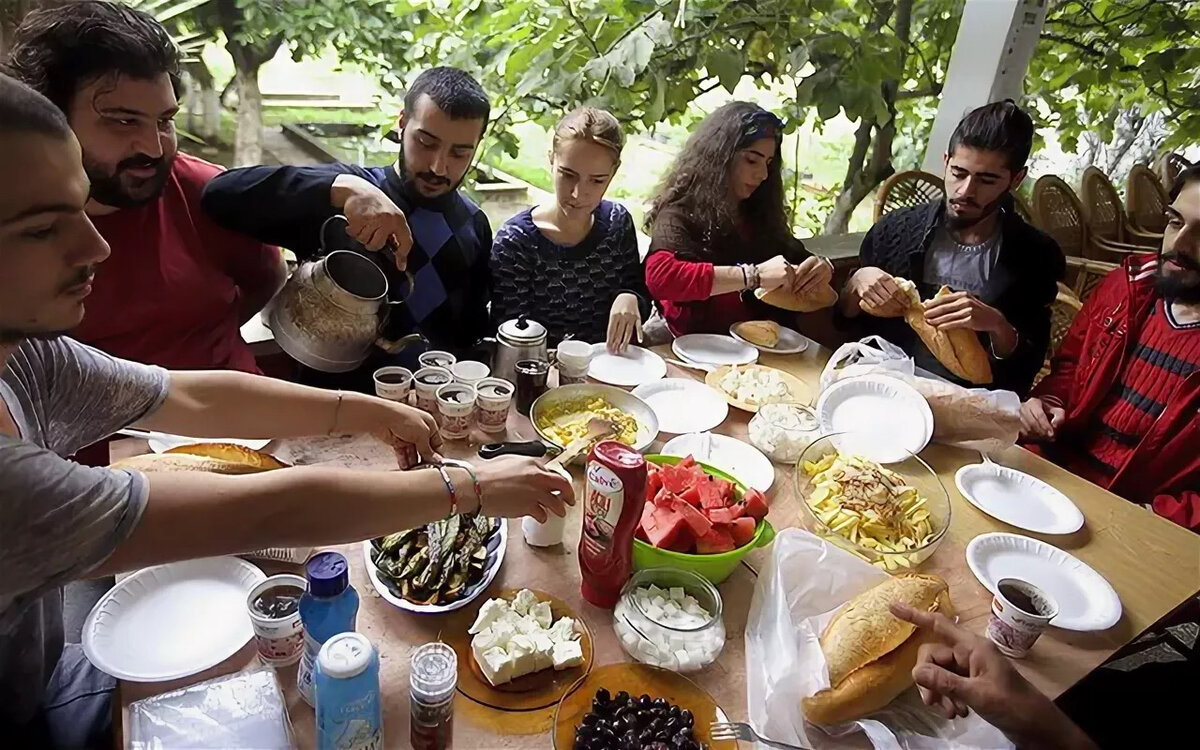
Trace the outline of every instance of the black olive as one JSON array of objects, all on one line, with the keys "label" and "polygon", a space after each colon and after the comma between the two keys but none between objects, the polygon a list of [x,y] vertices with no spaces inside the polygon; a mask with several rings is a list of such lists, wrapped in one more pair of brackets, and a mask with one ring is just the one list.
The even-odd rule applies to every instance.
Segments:
[{"label": "black olive", "polygon": [[650,742],[653,738],[653,733],[650,729],[646,728],[641,731],[638,736],[639,741],[644,745]]},{"label": "black olive", "polygon": [[628,712],[618,717],[622,727],[627,730],[637,728],[639,724],[636,713]]},{"label": "black olive", "polygon": [[584,716],[582,721],[583,725],[589,727],[595,725],[600,722],[600,717],[597,713],[593,712],[594,713],[589,713]]},{"label": "black olive", "polygon": [[685,726],[690,727],[694,727],[694,716],[690,710],[684,709],[681,713],[681,717]]},{"label": "black olive", "polygon": [[611,694],[607,689],[602,687],[603,688],[598,689],[595,695],[595,699],[600,702],[605,703],[610,702],[611,698]]},{"label": "black olive", "polygon": [[692,727],[686,727],[686,726],[677,730],[677,735],[689,739],[693,738],[693,731]]},{"label": "black olive", "polygon": [[683,727],[681,721],[676,718],[671,718],[669,717],[665,719],[665,727],[670,734],[673,735],[679,732]]},{"label": "black olive", "polygon": [[654,701],[654,706],[657,708],[668,708],[670,704],[665,698],[660,697]]},{"label": "black olive", "polygon": [[644,694],[638,698],[637,704],[638,708],[642,709],[646,709],[650,708],[653,704],[653,702],[649,695]]},{"label": "black olive", "polygon": [[617,737],[613,731],[609,726],[601,724],[596,729],[596,737],[607,742],[615,742]]},{"label": "black olive", "polygon": [[620,691],[616,697],[615,702],[622,705],[629,703],[630,699],[630,695],[625,691]]},{"label": "black olive", "polygon": [[656,735],[663,729],[665,725],[662,719],[658,718],[654,718],[649,725],[648,729]]},{"label": "black olive", "polygon": [[673,750],[682,750],[690,744],[690,740],[677,736],[676,736],[671,739],[670,743]]}]

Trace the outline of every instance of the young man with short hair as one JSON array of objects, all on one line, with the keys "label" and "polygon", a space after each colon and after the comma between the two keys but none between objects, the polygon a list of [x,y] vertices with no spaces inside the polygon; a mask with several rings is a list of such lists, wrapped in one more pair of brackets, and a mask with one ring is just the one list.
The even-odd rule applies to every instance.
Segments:
[{"label": "young man with short hair", "polygon": [[1087,299],[1051,362],[1051,372],[1041,381],[1021,408],[1025,437],[1044,443],[1035,448],[1071,471],[1134,502],[1150,506],[1158,514],[1200,533],[1200,276],[1200,166],[1183,171],[1171,189],[1162,249],[1158,256],[1132,256],[1118,269],[1111,272]]},{"label": "young man with short hair", "polygon": [[964,385],[938,361],[901,317],[873,317],[862,312],[860,302],[865,301],[886,316],[901,313],[909,301],[892,277],[914,281],[923,299],[929,300],[945,285],[954,293],[925,303],[925,321],[944,331],[959,329],[975,331],[990,355],[994,379],[990,387],[1008,389],[1025,396],[1044,361],[1050,335],[1050,306],[1065,270],[1065,258],[1053,239],[1026,223],[1014,210],[1011,194],[1023,180],[1035,130],[1031,118],[1010,100],[982,106],[968,114],[955,129],[944,157],[946,200],[895,211],[884,217],[867,233],[860,251],[860,267],[848,280],[838,308],[845,317],[860,318],[863,333],[877,333],[907,351],[919,367]]},{"label": "young man with short hair", "polygon": [[73,333],[80,340],[119,357],[175,369],[230,369],[258,373],[254,355],[240,336],[240,326],[257,314],[283,284],[286,270],[279,250],[218,226],[200,210],[200,192],[222,168],[178,151],[174,119],[178,109],[180,54],[166,30],[152,16],[119,3],[88,0],[30,13],[17,30],[6,71],[46,96],[64,112],[80,143],[91,192],[86,212],[113,251],[109,260],[97,270],[85,320]]},{"label": "young man with short hair", "polygon": [[[414,277],[413,291],[402,306],[393,308],[388,338],[420,331],[433,347],[465,356],[490,329],[487,307],[490,296],[489,254],[493,235],[485,213],[460,190],[487,126],[491,104],[474,78],[455,67],[434,67],[421,73],[406,93],[397,125],[401,138],[401,153],[394,165],[367,168],[341,163],[304,167],[252,167],[230,170],[208,184],[202,205],[224,226],[294,250],[301,259],[311,258],[320,247],[322,223],[331,216],[343,213],[349,221],[349,235],[374,251],[392,243],[400,264]],[[391,360],[379,349],[349,381],[339,380],[347,386],[370,389],[372,370]],[[409,287],[402,271],[389,269],[388,274],[393,299],[400,299]],[[330,379],[306,372],[308,382],[323,384]]]},{"label": "young man with short hair", "polygon": [[356,471],[318,466],[288,468],[254,475],[142,472],[82,466],[63,457],[128,425],[202,437],[274,438],[369,433],[412,446],[426,460],[436,460],[440,441],[434,418],[411,407],[360,394],[335,393],[233,371],[171,371],[116,358],[62,335],[84,319],[84,306],[110,249],[85,215],[90,188],[75,135],[57,107],[21,83],[0,74],[0,174],[23,177],[0,181],[0,378],[0,674],[0,748],[112,746],[101,738],[112,713],[110,699],[116,681],[91,667],[78,644],[63,647],[62,589],[67,582],[186,559],[238,553],[273,546],[310,546],[346,543],[421,525],[459,511],[504,517],[561,515],[573,496],[570,483],[529,458],[503,458],[481,463],[473,472],[463,468],[406,472]]}]

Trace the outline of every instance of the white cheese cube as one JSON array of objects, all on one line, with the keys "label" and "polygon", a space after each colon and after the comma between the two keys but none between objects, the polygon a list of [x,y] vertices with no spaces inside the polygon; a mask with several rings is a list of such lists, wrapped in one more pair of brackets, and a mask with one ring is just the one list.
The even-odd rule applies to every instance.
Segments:
[{"label": "white cheese cube", "polygon": [[495,647],[506,648],[511,639],[517,632],[513,621],[510,614],[503,616],[489,628],[493,639],[493,644]]},{"label": "white cheese cube", "polygon": [[651,597],[651,604],[659,608],[663,608],[665,606],[667,599],[660,595],[655,595]]},{"label": "white cheese cube", "polygon": [[648,594],[651,598],[656,597],[665,597],[666,591],[656,585],[652,584],[645,589]]},{"label": "white cheese cube", "polygon": [[509,656],[503,649],[493,648],[476,657],[481,670],[491,685],[496,686],[509,682],[513,679],[513,663]]},{"label": "white cheese cube", "polygon": [[681,587],[671,587],[669,590],[669,598],[677,602],[682,602],[686,595],[685,589]]},{"label": "white cheese cube", "polygon": [[[551,639],[555,642],[564,642],[574,640],[576,636],[575,629],[575,623],[572,617],[563,617],[553,623],[548,632]],[[619,617],[617,623],[621,622]]]},{"label": "white cheese cube", "polygon": [[504,599],[491,599],[483,604],[474,623],[468,631],[468,633],[473,635],[480,632],[489,627],[502,616],[509,611],[509,605]]},{"label": "white cheese cube", "polygon": [[553,651],[555,643],[546,632],[535,634],[531,637],[533,641],[536,671],[540,671],[551,667]]},{"label": "white cheese cube", "polygon": [[527,615],[519,618],[515,624],[516,633],[527,635],[540,631],[542,629],[537,620],[531,616]]},{"label": "white cheese cube", "polygon": [[622,642],[625,646],[627,650],[632,651],[636,650],[638,644],[641,640],[640,636],[630,629],[618,630],[618,634]]},{"label": "white cheese cube", "polygon": [[542,629],[546,629],[551,627],[553,619],[550,602],[539,602],[530,610],[530,614]]},{"label": "white cheese cube", "polygon": [[583,665],[583,655],[582,646],[576,641],[571,641],[567,642],[554,644],[552,655],[552,662],[555,670],[561,670]]},{"label": "white cheese cube", "polygon": [[520,615],[527,615],[530,611],[532,607],[538,603],[537,596],[527,589],[521,589],[514,598],[511,607],[513,611]]},{"label": "white cheese cube", "polygon": [[668,618],[672,618],[682,611],[678,603],[672,599],[668,599],[663,606],[664,616]]},{"label": "white cheese cube", "polygon": [[661,607],[653,604],[650,604],[643,608],[646,617],[655,622],[660,622],[663,616],[663,611]]},{"label": "white cheese cube", "polygon": [[644,640],[640,640],[635,649],[635,657],[642,661],[657,662],[660,656],[660,652],[658,648],[654,643]]},{"label": "white cheese cube", "polygon": [[674,654],[676,660],[680,671],[690,671],[695,668],[696,668],[697,664],[688,651],[681,649],[675,651]]}]

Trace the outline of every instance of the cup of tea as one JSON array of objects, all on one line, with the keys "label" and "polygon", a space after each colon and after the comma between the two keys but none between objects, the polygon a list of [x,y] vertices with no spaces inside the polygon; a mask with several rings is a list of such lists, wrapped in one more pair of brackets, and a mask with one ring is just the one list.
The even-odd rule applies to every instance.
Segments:
[{"label": "cup of tea", "polygon": [[453,382],[453,376],[450,370],[441,367],[427,366],[418,370],[414,376],[414,387],[417,397],[417,407],[431,414],[439,414],[436,394],[438,389]]},{"label": "cup of tea", "polygon": [[567,385],[585,382],[590,363],[594,355],[594,346],[585,342],[573,340],[568,340],[560,343],[556,350],[555,356],[559,385]]},{"label": "cup of tea", "polygon": [[514,384],[504,379],[491,377],[480,380],[476,385],[476,404],[478,408],[478,422],[481,430],[490,434],[505,433],[507,422],[515,390]]},{"label": "cup of tea", "polygon": [[476,390],[474,386],[460,383],[451,383],[438,389],[436,396],[439,410],[442,416],[441,433],[445,439],[461,439],[469,437],[472,417],[476,409]]},{"label": "cup of tea", "polygon": [[488,377],[491,372],[489,366],[481,362],[475,361],[461,361],[453,364],[449,368],[454,376],[455,382],[471,385],[475,385],[480,381]]},{"label": "cup of tea", "polygon": [[430,350],[419,355],[418,360],[421,367],[439,367],[448,369],[457,362],[457,357],[450,352],[435,350]]},{"label": "cup of tea", "polygon": [[307,587],[306,579],[298,575],[282,574],[269,577],[251,590],[247,598],[247,608],[253,626],[258,654],[262,662],[273,667],[282,667],[297,663],[303,650],[303,631],[299,609],[299,601]]},{"label": "cup of tea", "polygon": [[987,636],[1003,654],[1013,658],[1023,658],[1059,611],[1059,607],[1050,595],[1031,583],[1015,578],[1001,578],[997,584],[997,591],[993,598],[991,608],[992,613],[987,626]]},{"label": "cup of tea", "polygon": [[376,395],[380,398],[405,403],[412,388],[413,374],[407,367],[389,366],[376,370],[373,376]]},{"label": "cup of tea", "polygon": [[516,407],[519,413],[524,416],[529,416],[533,402],[543,393],[547,391],[547,378],[550,367],[549,363],[543,360],[520,360],[515,364],[516,376]]}]

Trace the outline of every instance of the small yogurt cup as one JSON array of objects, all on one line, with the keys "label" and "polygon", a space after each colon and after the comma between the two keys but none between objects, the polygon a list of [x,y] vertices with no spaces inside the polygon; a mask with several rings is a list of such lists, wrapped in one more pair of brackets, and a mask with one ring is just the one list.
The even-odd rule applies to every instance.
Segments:
[{"label": "small yogurt cup", "polygon": [[273,588],[284,586],[298,589],[301,594],[308,588],[304,577],[288,574],[281,574],[267,578],[252,589],[247,598],[247,610],[253,626],[259,659],[271,667],[282,667],[294,664],[299,660],[303,649],[303,630],[298,606],[291,614],[278,618],[271,618],[255,610],[254,603],[259,596]]},{"label": "small yogurt cup", "polygon": [[472,418],[476,409],[476,389],[472,384],[452,383],[438,389],[436,396],[439,410],[442,416],[441,433],[445,439],[462,439],[469,436]]},{"label": "small yogurt cup", "polygon": [[516,386],[507,380],[489,377],[476,382],[476,404],[478,408],[478,422],[482,431],[491,434],[505,433],[507,426],[507,422]]},{"label": "small yogurt cup", "polygon": [[[388,366],[377,369],[373,376],[375,392],[378,397],[397,402],[406,403],[413,386],[413,372],[407,368],[395,366]],[[397,382],[386,382],[393,379]]]},{"label": "small yogurt cup", "polygon": [[[454,382],[452,373],[447,368],[427,366],[417,371],[414,376],[414,386],[417,398],[417,407],[435,416],[439,415],[436,393],[442,387]],[[426,380],[431,380],[437,382],[423,382]]]}]

